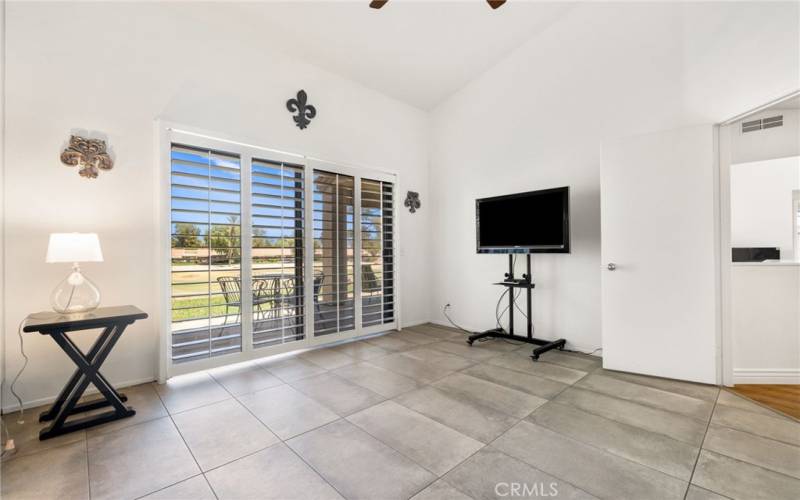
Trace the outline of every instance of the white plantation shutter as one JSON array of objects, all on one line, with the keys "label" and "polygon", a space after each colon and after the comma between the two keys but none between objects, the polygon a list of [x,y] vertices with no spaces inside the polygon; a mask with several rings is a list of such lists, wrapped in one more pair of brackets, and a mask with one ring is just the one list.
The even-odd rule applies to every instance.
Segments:
[{"label": "white plantation shutter", "polygon": [[313,196],[314,252],[314,312],[315,336],[324,335],[355,329],[355,292],[354,269],[355,265],[354,244],[354,178],[350,176],[318,170],[314,170]]},{"label": "white plantation shutter", "polygon": [[265,160],[253,159],[251,166],[252,271],[253,291],[253,347],[258,348],[303,339],[305,335],[304,322],[304,292],[305,190],[304,171],[302,166]]},{"label": "white plantation shutter", "polygon": [[241,278],[241,182],[239,157],[234,154],[173,144],[171,148],[171,214],[170,221],[171,243],[171,315],[172,361],[176,363],[210,357],[241,350],[241,316],[236,316],[238,296],[223,289],[225,282],[233,282]]},{"label": "white plantation shutter", "polygon": [[360,217],[361,223],[361,275],[362,327],[394,322],[394,268],[393,211],[393,183],[361,179]]}]

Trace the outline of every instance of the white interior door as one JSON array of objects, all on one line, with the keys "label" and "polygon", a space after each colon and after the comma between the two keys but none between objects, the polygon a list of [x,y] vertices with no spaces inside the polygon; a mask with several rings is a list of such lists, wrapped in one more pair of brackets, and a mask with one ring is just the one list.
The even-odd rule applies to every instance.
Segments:
[{"label": "white interior door", "polygon": [[715,383],[717,378],[718,279],[716,233],[717,219],[715,144],[714,128],[708,125],[621,139],[604,145],[601,175],[602,239],[602,343],[605,368],[677,379]]}]

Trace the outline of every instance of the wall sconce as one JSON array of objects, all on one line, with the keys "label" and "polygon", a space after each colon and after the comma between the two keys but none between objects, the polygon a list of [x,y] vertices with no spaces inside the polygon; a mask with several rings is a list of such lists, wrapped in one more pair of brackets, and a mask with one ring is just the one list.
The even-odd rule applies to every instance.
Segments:
[{"label": "wall sconce", "polygon": [[79,175],[86,178],[97,178],[100,170],[109,170],[113,168],[113,160],[106,150],[106,141],[99,139],[90,139],[74,135],[70,137],[69,144],[61,154],[60,158],[62,163],[68,166],[79,166]]}]

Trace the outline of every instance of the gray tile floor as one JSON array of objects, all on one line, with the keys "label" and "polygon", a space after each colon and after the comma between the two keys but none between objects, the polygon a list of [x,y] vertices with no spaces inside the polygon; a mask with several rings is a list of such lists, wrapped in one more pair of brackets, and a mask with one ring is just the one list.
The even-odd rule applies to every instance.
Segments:
[{"label": "gray tile floor", "polygon": [[19,452],[2,463],[2,499],[214,499],[468,499],[537,497],[633,499],[800,499],[800,423],[718,388],[603,370],[599,358],[562,352],[548,352],[535,364],[528,357],[530,346],[495,340],[467,347],[460,332],[431,325],[422,325],[399,332],[322,349],[176,378],[165,385],[147,384],[124,390],[138,413],[135,417],[39,443],[35,409],[27,413],[27,423],[18,425],[14,414],[6,418]]}]

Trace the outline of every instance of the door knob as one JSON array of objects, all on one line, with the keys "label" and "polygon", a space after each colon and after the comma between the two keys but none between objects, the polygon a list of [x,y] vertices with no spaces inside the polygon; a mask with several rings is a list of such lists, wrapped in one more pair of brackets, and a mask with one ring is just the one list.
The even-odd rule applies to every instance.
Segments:
[{"label": "door knob", "polygon": [[616,270],[616,264],[614,263],[610,263],[607,265],[607,269],[610,271],[612,271]]}]

